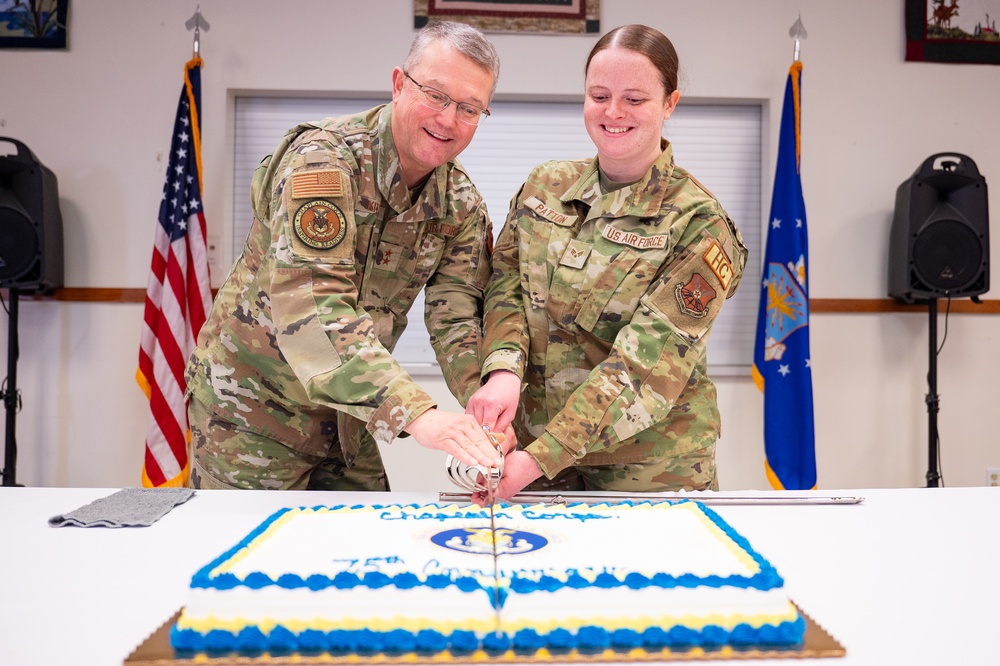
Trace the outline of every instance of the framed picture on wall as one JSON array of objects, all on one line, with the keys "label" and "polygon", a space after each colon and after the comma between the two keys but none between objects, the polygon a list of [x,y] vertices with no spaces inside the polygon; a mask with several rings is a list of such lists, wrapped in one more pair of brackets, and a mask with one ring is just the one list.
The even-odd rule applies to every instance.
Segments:
[{"label": "framed picture on wall", "polygon": [[61,49],[66,47],[66,25],[69,0],[0,0],[0,48],[46,48]]},{"label": "framed picture on wall", "polygon": [[419,29],[432,20],[446,20],[462,22],[473,26],[485,32],[513,32],[522,33],[595,34],[600,31],[600,0],[529,0],[518,2],[507,0],[414,0],[414,28]]},{"label": "framed picture on wall", "polygon": [[950,63],[1000,64],[1000,34],[996,23],[1000,17],[1000,0],[906,0],[905,11],[906,37],[905,60]]}]

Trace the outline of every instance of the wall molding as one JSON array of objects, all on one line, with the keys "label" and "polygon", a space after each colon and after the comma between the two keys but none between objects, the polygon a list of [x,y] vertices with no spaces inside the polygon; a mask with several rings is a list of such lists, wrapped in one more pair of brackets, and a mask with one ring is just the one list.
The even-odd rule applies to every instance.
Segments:
[{"label": "wall molding", "polygon": [[[65,287],[48,294],[21,294],[19,299],[37,301],[142,303],[144,303],[146,290],[141,288],[99,288]],[[871,313],[928,312],[926,303],[903,304],[891,299],[846,299],[819,298],[810,300],[810,313],[815,314],[840,313]],[[978,304],[965,298],[951,302],[950,312],[958,314],[1000,314],[1000,300],[985,300]],[[938,309],[941,314],[949,308],[945,300],[939,300]],[[8,289],[0,290],[5,299],[8,298]],[[213,297],[218,290],[213,289]]]}]

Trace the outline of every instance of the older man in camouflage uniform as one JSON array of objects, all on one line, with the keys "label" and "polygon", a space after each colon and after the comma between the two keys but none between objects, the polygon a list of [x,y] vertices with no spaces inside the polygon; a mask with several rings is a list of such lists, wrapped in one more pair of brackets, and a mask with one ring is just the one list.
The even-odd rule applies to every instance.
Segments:
[{"label": "older man in camouflage uniform", "polygon": [[[520,456],[530,455],[542,476],[528,488],[547,490],[655,490],[717,488],[713,448],[720,429],[715,387],[706,374],[705,340],[720,309],[738,286],[747,255],[741,236],[717,200],[673,160],[671,147],[664,141],[662,153],[643,180],[607,192],[594,160],[546,163],[535,169],[515,198],[493,254],[494,274],[488,290],[483,374],[490,379],[482,394],[487,396],[494,381],[523,381],[524,389],[513,427],[524,449],[509,455],[499,495],[507,498],[520,490],[515,478]],[[478,395],[468,409],[484,422],[493,423],[497,415]]]},{"label": "older man in camouflage uniform", "polygon": [[455,158],[468,144],[487,110],[500,67],[496,52],[477,30],[455,23],[430,25],[418,34],[403,67],[393,70],[393,103],[357,115],[304,124],[292,129],[254,174],[251,196],[255,218],[242,254],[221,290],[187,369],[190,419],[194,441],[192,484],[208,488],[389,490],[378,447],[406,431],[422,446],[445,450],[469,464],[496,464],[498,455],[477,422],[468,415],[443,413],[390,355],[407,322],[407,313],[421,289],[426,289],[426,323],[449,388],[463,405],[480,383],[480,344],[483,289],[489,274],[489,225],[483,200]]}]

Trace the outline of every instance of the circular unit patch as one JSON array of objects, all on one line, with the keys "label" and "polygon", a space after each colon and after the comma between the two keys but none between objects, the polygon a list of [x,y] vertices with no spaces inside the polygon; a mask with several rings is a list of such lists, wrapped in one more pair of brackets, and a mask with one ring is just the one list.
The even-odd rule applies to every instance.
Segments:
[{"label": "circular unit patch", "polygon": [[317,249],[327,249],[334,248],[342,242],[346,234],[346,219],[340,208],[335,204],[326,200],[311,200],[300,207],[294,217],[293,224],[296,235],[307,246]]},{"label": "circular unit patch", "polygon": [[[439,546],[460,552],[493,555],[493,537],[489,527],[480,528],[460,528],[446,530],[433,535],[430,541]],[[507,554],[512,555],[521,554],[540,549],[548,544],[548,539],[535,533],[505,528],[496,528],[496,548],[497,554]]]}]

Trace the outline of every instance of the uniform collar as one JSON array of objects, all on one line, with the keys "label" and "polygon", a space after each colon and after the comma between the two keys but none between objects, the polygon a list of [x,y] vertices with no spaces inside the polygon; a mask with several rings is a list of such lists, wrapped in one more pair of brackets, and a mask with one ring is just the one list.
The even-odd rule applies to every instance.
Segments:
[{"label": "uniform collar", "polygon": [[653,217],[659,215],[667,189],[666,184],[674,168],[672,147],[668,141],[661,139],[662,152],[643,177],[636,182],[607,194],[603,193],[600,186],[599,171],[599,160],[595,157],[588,168],[568,190],[560,197],[563,202],[580,201],[592,209],[592,214],[613,217],[633,216],[638,217]]},{"label": "uniform collar", "polygon": [[390,207],[398,213],[405,213],[406,220],[415,222],[427,219],[438,219],[441,215],[442,205],[442,194],[445,190],[450,163],[438,166],[428,177],[418,195],[413,200],[403,177],[391,127],[392,104],[386,104],[378,113],[376,129],[379,138],[376,159],[376,170],[378,188]]}]

